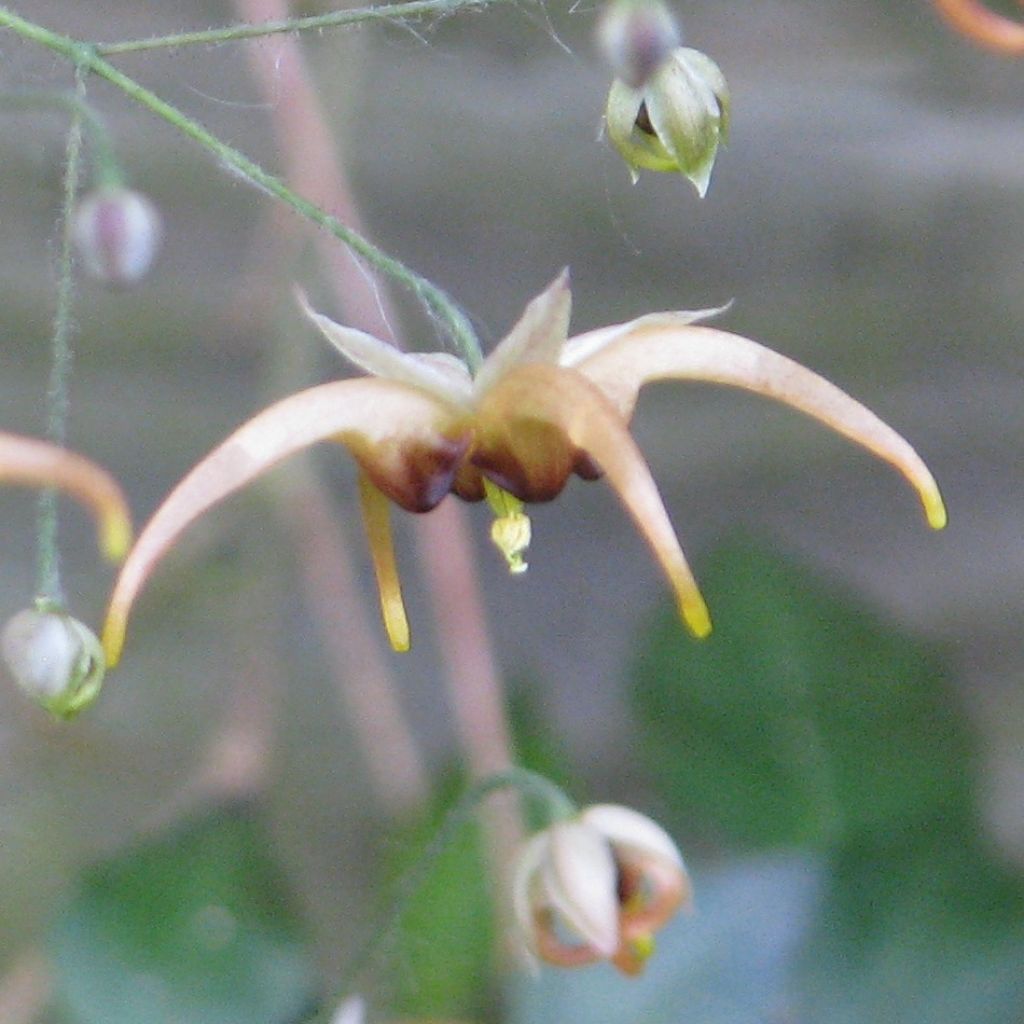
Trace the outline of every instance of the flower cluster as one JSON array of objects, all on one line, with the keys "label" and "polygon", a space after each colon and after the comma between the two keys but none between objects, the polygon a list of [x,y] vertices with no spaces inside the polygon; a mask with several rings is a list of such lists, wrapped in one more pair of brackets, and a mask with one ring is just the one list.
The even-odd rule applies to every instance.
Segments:
[{"label": "flower cluster", "polygon": [[473,377],[465,363],[447,353],[407,354],[372,336],[338,324],[302,305],[314,324],[366,376],[316,386],[278,401],[244,424],[186,474],[142,531],[115,584],[102,637],[109,665],[118,662],[131,607],[150,574],[181,533],[202,514],[289,455],[320,441],[331,440],[346,446],[361,468],[361,497],[387,631],[395,649],[407,649],[409,634],[391,541],[388,501],[416,514],[431,510],[449,493],[471,502],[489,498],[500,516],[492,533],[515,569],[522,569],[522,550],[529,536],[521,503],[553,500],[573,474],[591,480],[606,476],[649,545],[674,590],[682,618],[697,637],[710,632],[710,618],[647,465],[627,429],[641,386],[660,378],[703,380],[739,387],[774,398],[817,419],[894,465],[917,489],[932,527],[943,527],[946,513],[933,476],[907,441],[859,403],[810,370],[752,340],[695,323],[716,311],[657,313],[569,338],[570,292],[564,271],[527,309]]}]

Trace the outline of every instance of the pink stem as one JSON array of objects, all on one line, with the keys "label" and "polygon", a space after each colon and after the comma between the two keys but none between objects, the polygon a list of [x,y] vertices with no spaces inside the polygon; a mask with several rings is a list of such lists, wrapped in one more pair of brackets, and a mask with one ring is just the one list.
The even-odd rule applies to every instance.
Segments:
[{"label": "pink stem", "polygon": [[[311,469],[301,476],[301,485],[287,486],[281,498],[288,508],[283,520],[292,526],[299,544],[299,557],[311,609],[316,617],[341,698],[350,716],[378,796],[390,813],[402,814],[427,800],[427,775],[418,747],[403,713],[396,683],[382,650],[377,622],[371,622],[358,595],[360,590],[344,528],[332,512],[326,490]],[[297,40],[282,35],[255,43],[248,47],[255,78],[271,108],[273,128],[290,186],[350,222],[355,214],[335,162],[322,112],[305,67]],[[362,270],[344,248],[320,233],[316,238],[338,281],[364,279]],[[257,22],[288,17],[287,4],[276,0],[234,0],[241,19]],[[382,325],[376,298],[363,289],[350,291],[360,315],[371,319],[375,330]]]},{"label": "pink stem", "polygon": [[[459,737],[471,773],[476,779],[506,768],[513,762],[505,711],[504,690],[493,652],[485,619],[466,518],[451,500],[435,512],[421,519],[416,539],[431,595],[449,691]],[[289,181],[300,193],[324,206],[353,227],[360,229],[360,220],[349,184],[296,38],[281,36],[266,40],[252,47],[252,60],[265,95],[271,102],[279,148],[287,165]],[[333,239],[320,235],[322,251],[331,268],[338,302],[350,325],[397,342],[389,325],[395,322],[385,290],[374,281],[372,275]],[[517,816],[507,813],[488,815],[489,850],[504,893],[520,831]],[[287,0],[234,0],[244,19],[254,22],[287,17]]]}]

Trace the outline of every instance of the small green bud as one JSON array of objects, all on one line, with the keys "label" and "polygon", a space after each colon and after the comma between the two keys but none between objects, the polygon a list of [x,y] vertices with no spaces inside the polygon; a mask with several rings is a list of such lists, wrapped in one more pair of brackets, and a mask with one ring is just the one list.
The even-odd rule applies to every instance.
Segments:
[{"label": "small green bud", "polygon": [[98,638],[87,626],[63,612],[41,609],[24,609],[9,620],[0,635],[0,652],[12,676],[20,688],[57,718],[71,719],[94,702],[99,693],[105,673],[105,659]]},{"label": "small green bud", "polygon": [[681,40],[678,26],[671,13],[660,0],[612,0],[605,7],[598,22],[597,41],[616,78],[632,88],[642,88],[659,67],[680,44]]},{"label": "small green bud", "polygon": [[706,193],[719,144],[727,138],[729,119],[729,94],[727,82],[717,65],[706,55],[694,49],[679,47],[661,64],[643,88],[634,88],[619,79],[612,84],[606,108],[606,123],[610,140],[626,161],[635,183],[640,168],[658,171],[679,171],[692,182],[702,198]]},{"label": "small green bud", "polygon": [[159,250],[162,237],[162,222],[158,209],[145,195],[119,186],[99,188],[83,198],[75,213],[73,228],[76,245],[86,270],[94,278],[115,287],[128,287],[137,283],[147,274]]}]

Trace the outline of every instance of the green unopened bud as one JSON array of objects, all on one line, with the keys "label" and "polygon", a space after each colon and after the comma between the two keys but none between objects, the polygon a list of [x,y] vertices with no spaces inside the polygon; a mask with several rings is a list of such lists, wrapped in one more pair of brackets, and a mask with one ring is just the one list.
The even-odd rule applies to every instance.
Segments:
[{"label": "green unopened bud", "polygon": [[3,628],[0,643],[3,659],[18,686],[57,718],[70,719],[93,703],[99,693],[105,672],[105,662],[101,646],[95,634],[85,625],[63,612],[48,610],[26,609],[13,616]]},{"label": "green unopened bud", "polygon": [[93,277],[114,287],[126,287],[136,284],[147,274],[159,250],[162,237],[162,221],[156,206],[143,194],[118,186],[100,188],[84,198],[76,211],[74,221],[74,236],[79,254],[87,271]]},{"label": "green unopened bud", "polygon": [[616,78],[633,88],[641,88],[681,42],[678,26],[670,11],[658,0],[611,0],[603,10],[598,24],[597,35],[598,44],[611,67]]},{"label": "green unopened bud", "polygon": [[634,183],[641,168],[659,171],[679,171],[692,182],[702,198],[706,193],[719,144],[727,138],[729,117],[729,94],[726,80],[717,65],[706,55],[694,49],[680,47],[673,51],[642,88],[634,88],[617,79],[613,84],[607,102],[606,121],[609,138],[628,164]]}]

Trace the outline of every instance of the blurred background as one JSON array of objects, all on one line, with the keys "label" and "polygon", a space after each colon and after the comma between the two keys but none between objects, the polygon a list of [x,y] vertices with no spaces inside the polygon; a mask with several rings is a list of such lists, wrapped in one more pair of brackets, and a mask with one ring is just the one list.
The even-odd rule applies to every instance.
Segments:
[{"label": "blurred background", "polygon": [[[951,32],[925,0],[720,0],[677,4],[687,42],[715,58],[732,86],[733,127],[703,202],[680,176],[643,173],[637,186],[599,132],[608,76],[591,46],[597,5],[512,3],[438,22],[322,32],[303,42],[371,237],[457,298],[491,345],[563,266],[571,266],[576,332],[658,310],[733,304],[718,324],[799,359],[861,400],[912,441],[936,474],[951,514],[947,530],[931,534],[907,486],[889,469],[796,413],[713,387],[661,384],[644,393],[633,426],[710,603],[719,633],[701,647],[668,620],[661,574],[607,487],[574,482],[554,504],[535,508],[530,572],[510,579],[489,543],[487,510],[470,509],[495,653],[514,698],[516,735],[525,758],[585,800],[625,802],[664,819],[696,866],[699,915],[671,932],[647,979],[627,985],[603,971],[544,976],[499,999],[493,973],[461,955],[475,944],[451,891],[482,901],[472,850],[423,899],[406,949],[380,968],[371,988],[393,1012],[474,1020],[701,1021],[1021,1020],[1024,919],[1024,652],[1018,639],[1024,566],[1020,339],[1024,325],[1024,63],[985,54]],[[72,726],[52,723],[9,685],[0,694],[0,956],[17,972],[28,948],[47,950],[56,1021],[293,1020],[350,961],[434,812],[381,810],[342,687],[360,689],[365,662],[330,657],[330,609],[309,580],[309,533],[288,515],[282,492],[303,508],[302,478],[274,481],[212,514],[161,569],[135,612],[126,656],[98,704]],[[80,281],[70,443],[122,479],[141,523],[184,471],[255,410],[292,389],[347,372],[286,298],[293,279],[312,285],[324,310],[341,316],[309,251],[293,265],[268,263],[270,201],[111,87],[95,81],[88,96],[107,121],[132,182],[162,208],[167,245],[146,285],[122,294]],[[217,850],[257,850],[290,904],[249,908],[255,965],[218,991],[259,990],[254,978],[281,978],[264,1001],[179,1006],[157,960],[117,981],[118,942],[101,928],[110,892],[152,894],[159,863],[203,864],[202,829],[229,829]],[[0,121],[1,428],[42,433],[66,118],[11,112]],[[284,166],[271,132],[274,102],[254,84],[243,43],[124,56],[116,64],[272,170]],[[462,770],[410,516],[394,518],[415,642],[411,655],[380,654],[426,764],[430,807],[451,794]],[[228,3],[19,0],[17,12],[74,36],[113,41],[233,22]],[[358,527],[354,469],[344,453],[318,449],[314,461],[355,561],[358,601],[372,642],[382,641],[369,563]],[[3,618],[33,597],[33,494],[0,493]],[[112,577],[93,551],[90,524],[71,506],[63,514],[66,585],[75,615],[97,626]],[[72,73],[62,60],[7,33],[0,36],[1,89],[68,89]],[[403,332],[413,348],[436,348],[433,329],[399,296]],[[162,929],[154,906],[120,941],[136,950]],[[230,944],[208,913],[202,934],[215,952]],[[230,814],[195,818],[213,800]]]}]

